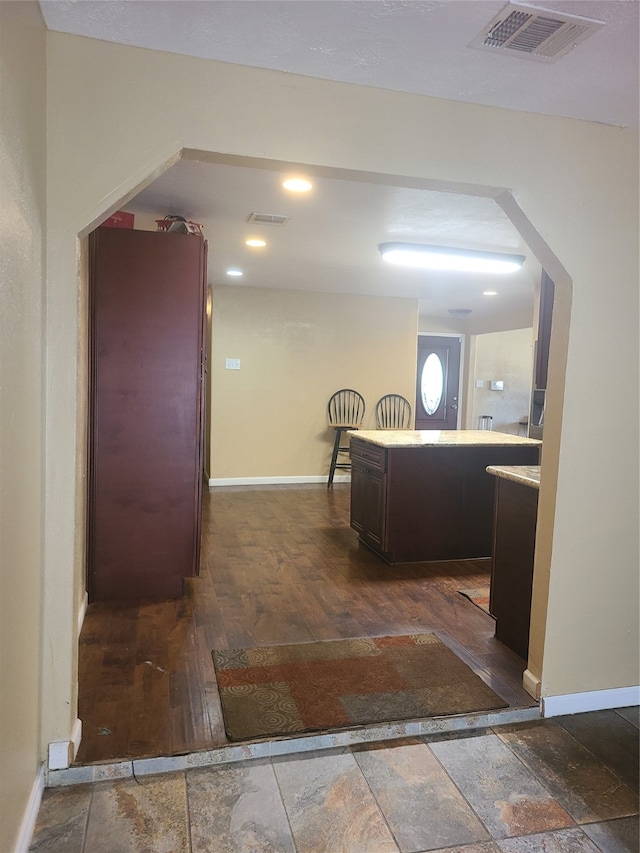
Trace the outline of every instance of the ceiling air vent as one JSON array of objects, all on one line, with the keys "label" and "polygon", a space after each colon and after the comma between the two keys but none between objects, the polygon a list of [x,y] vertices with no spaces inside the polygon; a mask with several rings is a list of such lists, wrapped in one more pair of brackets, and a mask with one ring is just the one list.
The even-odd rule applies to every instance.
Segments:
[{"label": "ceiling air vent", "polygon": [[252,213],[247,217],[247,222],[266,225],[283,226],[289,221],[290,217],[272,214]]},{"label": "ceiling air vent", "polygon": [[477,37],[469,43],[469,47],[490,50],[508,51],[526,58],[548,62],[556,60],[567,53],[602,26],[605,22],[520,4],[508,3],[490,22]]}]

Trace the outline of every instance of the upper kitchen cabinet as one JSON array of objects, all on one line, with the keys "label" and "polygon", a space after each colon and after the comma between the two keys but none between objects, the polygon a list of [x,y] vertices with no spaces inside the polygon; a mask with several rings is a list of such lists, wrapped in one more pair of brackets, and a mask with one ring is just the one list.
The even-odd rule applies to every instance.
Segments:
[{"label": "upper kitchen cabinet", "polygon": [[530,438],[542,439],[543,435],[550,344],[555,288],[554,283],[545,271],[542,272],[538,307],[537,338],[534,349],[535,355],[528,432]]},{"label": "upper kitchen cabinet", "polygon": [[91,356],[89,429],[88,582],[90,600],[163,598],[180,596],[184,578],[198,573],[202,484],[204,321],[207,243],[201,236],[100,227],[90,237],[90,282]]},{"label": "upper kitchen cabinet", "polygon": [[555,286],[547,273],[543,269],[541,280],[536,353],[534,383],[536,389],[547,389],[548,364]]}]

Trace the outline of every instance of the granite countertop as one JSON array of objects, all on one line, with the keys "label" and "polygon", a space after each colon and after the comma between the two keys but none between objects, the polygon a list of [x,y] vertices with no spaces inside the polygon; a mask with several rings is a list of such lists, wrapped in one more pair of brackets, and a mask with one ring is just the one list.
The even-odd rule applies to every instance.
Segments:
[{"label": "granite countertop", "polygon": [[538,489],[540,484],[540,466],[488,466],[486,469],[487,473],[527,486]]},{"label": "granite countertop", "polygon": [[541,446],[542,442],[538,440],[516,435],[484,430],[381,430],[354,430],[349,432],[350,438],[357,438],[372,444],[388,448],[405,448],[433,446],[445,447],[470,446]]}]

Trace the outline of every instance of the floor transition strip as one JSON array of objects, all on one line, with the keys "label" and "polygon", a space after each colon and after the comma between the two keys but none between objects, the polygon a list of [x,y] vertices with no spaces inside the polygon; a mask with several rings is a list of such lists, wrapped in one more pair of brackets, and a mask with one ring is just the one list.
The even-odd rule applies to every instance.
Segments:
[{"label": "floor transition strip", "polygon": [[49,770],[46,775],[46,787],[57,787],[187,770],[192,768],[231,764],[253,759],[295,755],[357,745],[391,741],[399,738],[420,736],[426,737],[493,727],[540,719],[540,707],[535,707],[511,708],[494,711],[416,720],[342,730],[274,740],[264,740],[231,745],[179,755],[127,760],[105,763],[89,764],[58,770]]}]

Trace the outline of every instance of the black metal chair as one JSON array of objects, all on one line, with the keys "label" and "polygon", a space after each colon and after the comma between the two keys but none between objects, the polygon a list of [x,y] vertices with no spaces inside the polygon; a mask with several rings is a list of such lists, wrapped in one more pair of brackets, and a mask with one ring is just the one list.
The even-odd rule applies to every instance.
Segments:
[{"label": "black metal chair", "polygon": [[395,394],[387,394],[378,400],[375,411],[376,425],[377,429],[411,429],[412,421],[412,409],[411,405],[407,399],[401,395]]},{"label": "black metal chair", "polygon": [[351,469],[351,462],[338,462],[339,455],[349,455],[350,449],[348,445],[342,445],[342,434],[349,430],[359,429],[363,423],[366,406],[363,396],[353,389],[341,389],[333,394],[329,401],[327,408],[329,425],[335,430],[334,444],[327,486],[332,485],[336,469]]}]

